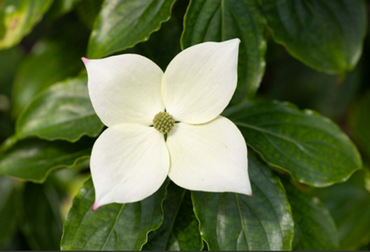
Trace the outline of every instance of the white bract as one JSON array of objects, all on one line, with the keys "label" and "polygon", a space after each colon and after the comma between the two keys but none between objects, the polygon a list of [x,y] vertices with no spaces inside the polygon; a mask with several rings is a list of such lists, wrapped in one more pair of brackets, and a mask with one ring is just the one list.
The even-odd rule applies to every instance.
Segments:
[{"label": "white bract", "polygon": [[[93,107],[101,120],[108,128],[100,135],[93,147],[91,158],[91,172],[96,194],[94,209],[102,205],[115,202],[124,203],[140,201],[156,192],[168,176],[178,186],[191,190],[214,192],[233,192],[251,195],[251,188],[248,174],[247,151],[245,141],[237,127],[228,119],[219,115],[228,104],[236,88],[239,38],[223,42],[208,42],[196,45],[183,51],[172,60],[164,73],[155,63],[140,55],[127,54],[96,60],[83,59],[88,73],[88,88]],[[168,135],[166,141],[164,134]]]}]

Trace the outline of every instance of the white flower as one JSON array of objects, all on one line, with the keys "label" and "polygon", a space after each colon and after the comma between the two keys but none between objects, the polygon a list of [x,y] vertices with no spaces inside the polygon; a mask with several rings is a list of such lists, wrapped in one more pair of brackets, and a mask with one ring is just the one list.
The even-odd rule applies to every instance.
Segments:
[{"label": "white flower", "polygon": [[[171,180],[179,186],[191,190],[214,192],[233,192],[251,195],[251,188],[248,173],[246,144],[238,128],[228,119],[219,115],[228,104],[236,88],[237,78],[237,66],[239,38],[219,43],[213,42],[202,43],[184,50],[172,60],[164,73],[156,64],[143,56],[132,54],[125,54],[97,60],[90,60],[83,58],[88,74],[88,84],[89,94],[94,108],[101,121],[108,127],[99,137],[93,147],[91,158],[91,172],[96,194],[94,209],[102,205],[115,202],[124,203],[140,201],[157,191],[168,175]],[[167,137],[166,141],[163,132]]]}]

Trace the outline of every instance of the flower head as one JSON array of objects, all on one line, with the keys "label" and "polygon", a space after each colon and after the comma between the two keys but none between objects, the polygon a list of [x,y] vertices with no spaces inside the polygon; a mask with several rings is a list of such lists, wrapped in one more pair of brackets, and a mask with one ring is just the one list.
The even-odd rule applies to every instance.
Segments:
[{"label": "flower head", "polygon": [[164,73],[155,63],[140,55],[126,54],[95,60],[83,59],[88,73],[88,84],[89,94],[94,108],[101,121],[108,127],[99,137],[93,147],[91,158],[91,169],[96,195],[96,207],[113,202],[124,203],[140,201],[157,191],[167,177],[181,187],[192,190],[215,192],[233,192],[245,194],[251,194],[247,163],[247,150],[245,142],[238,128],[228,119],[219,115],[228,104],[235,90],[237,81],[237,66],[239,38],[223,42],[208,42],[196,45],[183,51],[172,60]]}]

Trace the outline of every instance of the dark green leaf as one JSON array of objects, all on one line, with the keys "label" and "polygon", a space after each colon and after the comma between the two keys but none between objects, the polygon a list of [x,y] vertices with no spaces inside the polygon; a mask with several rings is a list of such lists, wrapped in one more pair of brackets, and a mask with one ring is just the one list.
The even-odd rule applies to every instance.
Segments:
[{"label": "dark green leaf", "polygon": [[140,250],[147,240],[147,236],[150,231],[159,228],[163,220],[162,202],[165,197],[167,183],[166,181],[156,193],[140,202],[124,204],[111,204],[103,206],[92,212],[95,196],[93,184],[90,178],[84,185],[73,201],[73,205],[66,217],[61,245],[61,250]]},{"label": "dark green leaf", "polygon": [[249,168],[249,172],[251,180],[253,195],[252,197],[244,195],[232,193],[216,193],[192,192],[192,197],[194,205],[195,213],[200,222],[202,237],[207,242],[209,250],[291,250],[291,246],[293,238],[293,222],[290,207],[283,187],[280,181],[265,164],[254,156],[250,154],[248,158]]},{"label": "dark green leaf", "polygon": [[[50,17],[53,19],[59,18],[60,17],[64,15],[73,10],[73,9],[77,3],[81,1],[82,0],[54,0],[54,1],[48,13],[48,17]],[[92,0],[88,0],[90,1]]]},{"label": "dark green leaf", "polygon": [[[6,50],[4,50],[0,51],[0,70],[1,68],[0,75],[0,94],[2,94],[8,97],[10,97],[12,83],[17,70],[17,68],[22,58],[23,54],[23,52],[22,48],[18,47],[13,47],[13,48]],[[0,106],[0,111],[1,109],[1,104]]]},{"label": "dark green leaf", "polygon": [[144,246],[143,250],[168,251],[173,251],[177,250],[186,251],[198,251],[203,249],[203,242],[200,233],[199,224],[193,212],[191,199],[188,191],[177,186],[172,182],[168,187],[168,194],[163,204],[164,216],[164,220],[160,228],[150,233],[148,243]]},{"label": "dark green leaf", "polygon": [[104,2],[100,13],[95,22],[93,30],[89,41],[88,50],[88,57],[95,58],[100,58],[125,49],[132,47],[138,43],[148,40],[150,34],[159,29],[162,23],[170,19],[172,5],[174,4],[175,0],[149,0],[145,1],[129,0],[124,1],[116,0]]},{"label": "dark green leaf", "polygon": [[79,50],[77,50],[68,43],[57,41],[39,41],[33,48],[31,53],[28,56],[24,58],[19,67],[14,84],[12,101],[13,105],[13,116],[15,117],[20,113],[22,109],[28,105],[36,94],[52,85],[53,84],[64,79],[69,76],[77,74],[80,69],[82,69],[83,65],[80,59],[82,54]]},{"label": "dark green leaf", "polygon": [[338,229],[340,245],[339,250],[359,250],[361,246],[370,242],[370,210],[370,176],[368,170],[362,169],[354,174],[349,181],[341,184],[338,184],[328,188],[318,190],[316,193],[321,199],[332,215]]},{"label": "dark green leaf", "polygon": [[150,59],[158,65],[164,71],[170,62],[181,50],[180,46],[178,42],[180,40],[182,25],[176,18],[172,18],[167,22],[162,24],[161,29],[157,32],[153,33],[148,41],[141,43],[137,45],[133,48],[126,50],[127,53],[136,53],[144,56]]},{"label": "dark green leaf", "polygon": [[47,11],[51,4],[52,4],[53,0],[36,0],[38,1],[30,0],[4,0],[0,2],[0,49],[8,48],[15,45],[21,41],[21,39],[31,31],[34,25],[38,23],[41,19],[43,14]]},{"label": "dark green leaf", "polygon": [[76,78],[67,80],[59,84],[55,84],[37,96],[26,109],[21,114],[18,119],[16,126],[16,131],[17,137],[21,139],[26,137],[35,136],[49,140],[66,140],[74,142],[81,138],[81,136],[86,135],[94,137],[98,135],[102,129],[103,125],[95,113],[90,101],[87,88],[87,79],[86,75],[82,75]]},{"label": "dark green leaf", "polygon": [[362,151],[367,155],[368,159],[370,159],[370,102],[370,92],[368,92],[360,99],[354,107],[350,116],[349,123],[350,129],[355,139],[356,143],[358,143]]},{"label": "dark green leaf", "polygon": [[17,225],[17,217],[15,213],[16,209],[14,198],[15,192],[15,187],[14,182],[12,179],[4,177],[0,177],[0,226],[3,228],[0,228],[0,250],[4,250],[8,249],[11,241],[16,231]]},{"label": "dark green leaf", "polygon": [[59,250],[59,245],[62,232],[62,216],[60,212],[59,197],[53,185],[48,183],[41,185],[37,184],[27,183],[24,188],[22,193],[20,196],[17,208],[18,213],[21,217],[20,222],[22,231],[26,238],[28,245],[34,250]]},{"label": "dark green leaf", "polygon": [[5,175],[19,178],[25,180],[39,183],[43,182],[51,171],[60,168],[71,167],[77,164],[81,160],[88,158],[91,152],[92,141],[89,139],[84,139],[74,144],[62,141],[56,141],[50,142],[37,139],[27,139],[17,143],[2,153],[0,153],[0,175]]},{"label": "dark green leaf", "polygon": [[362,168],[362,161],[357,149],[348,137],[333,122],[311,110],[300,111],[292,104],[274,101],[275,102],[250,102],[237,106],[226,111],[225,115],[233,121],[238,126],[245,138],[247,144],[260,154],[268,164],[282,170],[289,172],[294,179],[302,183],[318,187],[321,187],[344,181],[356,170]]},{"label": "dark green leaf", "polygon": [[291,55],[313,68],[326,73],[344,73],[353,69],[358,61],[362,52],[363,41],[366,33],[366,8],[364,0],[312,0],[298,1],[276,0],[260,0],[263,9],[269,26],[272,30],[275,41],[285,46]]},{"label": "dark green leaf", "polygon": [[78,16],[87,27],[92,31],[93,27],[95,20],[99,13],[103,2],[103,0],[90,0],[88,1],[81,1],[77,4],[76,9]]},{"label": "dark green leaf", "polygon": [[234,96],[233,101],[237,102],[243,100],[245,96],[252,97],[259,87],[264,71],[265,65],[264,56],[266,48],[266,40],[264,34],[265,28],[265,22],[263,17],[259,10],[258,5],[256,0],[230,0],[226,1],[220,0],[192,0],[186,14],[184,24],[184,30],[182,35],[181,44],[183,49],[193,45],[207,41],[222,41],[234,38],[241,38],[241,44],[239,48],[238,75],[238,83],[237,90]]},{"label": "dark green leaf", "polygon": [[275,47],[269,47],[276,50],[276,56],[271,60],[274,78],[272,80],[269,92],[275,99],[287,101],[291,102],[302,108],[310,108],[336,121],[341,120],[347,111],[356,94],[362,80],[362,69],[363,64],[359,63],[354,71],[350,72],[345,76],[344,80],[336,75],[329,75],[315,70],[306,66],[290,56],[281,46],[275,44]]},{"label": "dark green leaf", "polygon": [[335,250],[338,246],[338,234],[333,220],[328,210],[323,205],[319,199],[311,196],[300,191],[290,184],[284,184],[287,191],[288,198],[292,209],[294,221],[295,232],[293,244],[293,249],[301,251],[314,250],[320,251],[331,250]]}]

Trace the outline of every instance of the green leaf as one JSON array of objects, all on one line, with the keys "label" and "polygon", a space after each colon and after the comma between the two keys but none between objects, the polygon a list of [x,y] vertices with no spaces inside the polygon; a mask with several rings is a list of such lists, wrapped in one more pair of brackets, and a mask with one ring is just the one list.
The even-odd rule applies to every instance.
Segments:
[{"label": "green leaf", "polygon": [[161,23],[168,21],[171,15],[171,8],[175,1],[176,0],[149,0],[145,1],[129,0],[124,1],[116,0],[104,2],[100,13],[95,22],[88,46],[88,57],[93,58],[100,58],[125,49],[132,47],[138,43],[148,40],[151,33],[160,29]]},{"label": "green leaf", "polygon": [[236,92],[233,98],[233,102],[239,102],[246,97],[252,97],[256,92],[259,86],[264,72],[265,66],[264,56],[266,49],[266,40],[264,35],[265,29],[265,20],[259,10],[258,5],[256,0],[192,0],[185,15],[184,26],[181,43],[183,49],[193,45],[207,41],[224,41],[233,38],[238,38],[242,40],[239,49],[238,74],[238,84]]},{"label": "green leaf", "polygon": [[232,193],[218,193],[192,192],[195,213],[200,222],[202,238],[207,242],[209,250],[291,250],[291,246],[293,238],[293,222],[290,207],[283,187],[280,181],[264,163],[259,160],[253,155],[249,154],[248,158],[249,170],[253,193],[252,197],[244,195]]},{"label": "green leaf", "polygon": [[54,0],[54,1],[48,13],[48,17],[52,19],[56,19],[72,11],[76,4],[82,0]]},{"label": "green leaf", "polygon": [[84,139],[74,144],[62,141],[55,141],[51,142],[37,139],[27,139],[17,143],[2,153],[0,153],[0,175],[5,175],[19,178],[23,180],[39,183],[44,182],[49,173],[53,170],[60,168],[65,168],[72,167],[82,160],[88,158],[91,152],[92,140],[88,139]]},{"label": "green leaf", "polygon": [[81,1],[77,4],[76,9],[77,14],[78,16],[85,25],[92,31],[95,20],[99,13],[103,2],[103,0],[90,0],[88,1]]},{"label": "green leaf", "polygon": [[147,240],[147,236],[150,231],[159,228],[163,220],[162,203],[166,193],[167,182],[166,181],[156,193],[140,202],[124,204],[111,204],[103,206],[95,211],[91,211],[95,199],[95,195],[93,184],[90,178],[84,185],[73,201],[73,205],[66,217],[61,244],[61,250],[140,250]]},{"label": "green leaf", "polygon": [[270,85],[269,93],[275,99],[287,101],[291,102],[302,108],[309,108],[319,112],[319,113],[336,121],[340,121],[348,110],[352,101],[353,101],[362,81],[363,64],[359,63],[353,71],[346,74],[344,80],[336,75],[331,75],[320,72],[308,67],[292,57],[280,46],[276,45],[269,47],[279,55],[270,60],[272,64],[272,68],[274,72],[274,76]]},{"label": "green leaf", "polygon": [[316,251],[335,250],[338,246],[338,234],[333,220],[328,210],[323,205],[319,199],[310,195],[300,191],[290,184],[284,184],[287,191],[288,198],[292,209],[294,221],[295,232],[293,244],[293,249],[300,251],[310,251],[318,250]]},{"label": "green leaf", "polygon": [[10,242],[15,234],[17,226],[17,215],[15,214],[16,208],[14,199],[15,193],[15,186],[13,181],[9,178],[4,177],[0,177],[0,224],[2,228],[0,228],[0,249],[5,250],[9,249]]},{"label": "green leaf", "polygon": [[268,164],[281,170],[287,171],[296,180],[302,183],[318,187],[322,187],[344,181],[356,170],[362,168],[362,160],[355,146],[347,136],[330,120],[310,110],[301,111],[291,104],[276,101],[272,102],[258,102],[254,101],[243,104],[227,110],[224,114],[230,119],[239,127],[248,145],[261,155]]},{"label": "green leaf", "polygon": [[[14,47],[10,49],[0,51],[0,67],[1,71],[0,72],[0,94],[2,94],[8,97],[10,97],[12,83],[17,70],[17,68],[23,56],[23,52],[22,48],[18,46],[19,47]],[[1,109],[1,104],[0,106],[0,111]]]},{"label": "green leaf", "polygon": [[194,214],[191,200],[190,193],[186,190],[177,186],[172,182],[167,188],[168,194],[163,204],[164,216],[164,220],[160,228],[154,231],[149,234],[148,243],[143,248],[143,250],[168,251],[173,251],[177,250],[186,251],[199,251],[203,249],[203,243],[199,229],[199,224]]},{"label": "green leaf", "polygon": [[351,179],[344,183],[335,185],[328,188],[318,190],[315,194],[321,199],[332,215],[339,233],[340,250],[360,250],[361,246],[370,243],[370,211],[368,211],[370,208],[370,175],[368,170],[362,169],[354,174]]},{"label": "green leaf", "polygon": [[358,61],[362,52],[363,43],[366,32],[366,6],[364,0],[338,0],[334,1],[320,0],[293,1],[281,0],[260,0],[263,9],[269,26],[273,33],[275,41],[285,46],[289,53],[294,57],[316,70],[331,74],[336,73],[344,73],[353,69]]},{"label": "green leaf", "polygon": [[33,250],[59,250],[59,245],[62,232],[62,216],[60,212],[59,198],[55,188],[51,183],[40,184],[26,183],[18,200],[17,212],[20,217],[20,226],[29,246]]},{"label": "green leaf", "polygon": [[361,98],[355,105],[350,115],[349,122],[350,129],[353,134],[355,141],[359,145],[361,150],[366,154],[368,159],[370,159],[370,130],[369,132],[370,126],[370,91],[361,97]]},{"label": "green leaf", "polygon": [[52,85],[72,75],[77,74],[80,69],[82,69],[83,65],[80,59],[82,52],[77,48],[71,47],[70,44],[63,41],[45,41],[41,40],[32,49],[31,53],[23,59],[20,65],[14,82],[12,100],[13,104],[12,113],[15,118],[21,111],[21,110],[29,104],[35,95]]},{"label": "green leaf", "polygon": [[32,29],[41,19],[43,14],[47,11],[51,4],[52,4],[53,0],[36,0],[38,1],[30,0],[4,0],[0,2],[0,49],[8,48],[13,46],[20,42],[23,37],[29,33]]},{"label": "green leaf", "polygon": [[88,95],[87,84],[87,79],[86,75],[82,75],[76,78],[67,80],[58,84],[52,86],[37,96],[25,110],[19,116],[16,126],[16,134],[19,139],[34,136],[49,140],[67,140],[73,142],[77,141],[84,135],[95,137],[101,132],[103,125],[95,113]]}]

